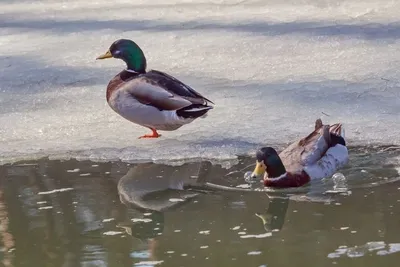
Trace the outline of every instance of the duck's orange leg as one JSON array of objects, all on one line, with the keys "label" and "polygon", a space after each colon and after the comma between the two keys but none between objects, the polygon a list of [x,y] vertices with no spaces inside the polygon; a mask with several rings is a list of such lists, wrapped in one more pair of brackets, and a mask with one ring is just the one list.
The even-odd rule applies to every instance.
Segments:
[{"label": "duck's orange leg", "polygon": [[152,134],[147,134],[139,137],[139,139],[146,138],[158,138],[162,135],[158,133],[156,129],[150,128],[152,130]]}]

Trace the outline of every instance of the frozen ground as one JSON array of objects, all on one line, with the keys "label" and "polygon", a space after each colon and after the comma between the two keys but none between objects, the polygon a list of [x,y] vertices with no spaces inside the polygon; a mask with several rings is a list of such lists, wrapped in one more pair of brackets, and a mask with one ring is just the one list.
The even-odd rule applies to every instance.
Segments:
[{"label": "frozen ground", "polygon": [[[0,163],[23,158],[51,155],[57,157],[72,156],[77,158],[139,160],[176,160],[187,158],[231,159],[237,154],[249,153],[262,144],[280,144],[311,131],[315,118],[320,117],[326,122],[343,121],[350,144],[400,144],[400,20],[400,2],[371,0],[321,1],[313,0],[293,1],[227,1],[108,1],[45,1],[0,1]],[[163,137],[157,140],[138,140],[137,136],[147,133],[147,129],[132,124],[113,112],[105,102],[105,89],[109,80],[124,67],[123,62],[116,60],[95,61],[95,57],[104,52],[115,39],[132,38],[143,48],[148,60],[148,67],[165,71],[183,80],[214,101],[217,106],[206,119],[199,120],[174,132],[162,132]]]}]

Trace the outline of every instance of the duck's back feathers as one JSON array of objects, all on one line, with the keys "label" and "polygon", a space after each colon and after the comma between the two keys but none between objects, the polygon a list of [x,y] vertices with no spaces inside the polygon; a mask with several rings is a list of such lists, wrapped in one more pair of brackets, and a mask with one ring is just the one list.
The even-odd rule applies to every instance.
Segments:
[{"label": "duck's back feathers", "polygon": [[160,71],[152,70],[142,75],[147,78],[154,83],[175,95],[179,96],[194,102],[193,104],[207,104],[207,102],[214,104],[212,101],[206,98],[189,86],[183,83],[177,79],[172,76]]},{"label": "duck's back feathers", "polygon": [[329,148],[334,146],[337,144],[345,145],[343,125],[339,123],[331,125],[323,125],[322,120],[318,119],[315,123],[315,129],[307,136],[293,143],[280,153],[280,157],[287,170],[291,172],[301,172],[304,167],[310,165],[317,163],[326,153]]}]

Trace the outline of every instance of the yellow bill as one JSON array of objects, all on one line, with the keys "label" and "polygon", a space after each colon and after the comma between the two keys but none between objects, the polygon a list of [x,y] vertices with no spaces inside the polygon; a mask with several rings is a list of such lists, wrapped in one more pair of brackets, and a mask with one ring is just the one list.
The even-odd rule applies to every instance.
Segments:
[{"label": "yellow bill", "polygon": [[113,57],[110,51],[108,50],[105,54],[101,55],[96,58],[98,60],[99,59],[103,59],[112,58]]},{"label": "yellow bill", "polygon": [[256,166],[251,176],[254,177],[259,177],[263,176],[266,170],[266,168],[265,164],[261,161],[262,162],[257,161],[256,164]]}]

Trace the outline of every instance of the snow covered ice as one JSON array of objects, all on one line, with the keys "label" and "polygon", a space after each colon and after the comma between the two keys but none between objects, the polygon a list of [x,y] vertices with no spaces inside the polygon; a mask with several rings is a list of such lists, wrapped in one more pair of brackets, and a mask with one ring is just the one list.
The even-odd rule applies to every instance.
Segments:
[{"label": "snow covered ice", "polygon": [[[39,156],[68,157],[99,160],[179,160],[187,158],[232,159],[237,155],[252,152],[260,145],[275,145],[289,142],[312,129],[315,119],[321,117],[325,123],[344,122],[349,144],[400,144],[400,41],[400,1],[361,0],[333,1],[324,0],[286,1],[271,0],[247,1],[199,1],[129,1],[83,0],[61,1],[0,1],[0,161],[5,162]],[[112,111],[105,99],[105,90],[109,80],[125,66],[123,62],[115,59],[96,61],[96,57],[105,52],[113,41],[121,38],[133,39],[143,49],[148,61],[148,68],[164,71],[182,80],[216,103],[206,119],[200,119],[174,132],[160,132],[163,136],[156,140],[138,140],[138,136],[147,133],[147,129],[131,123]]]}]

